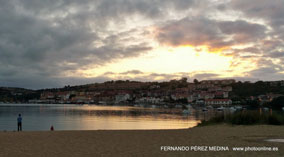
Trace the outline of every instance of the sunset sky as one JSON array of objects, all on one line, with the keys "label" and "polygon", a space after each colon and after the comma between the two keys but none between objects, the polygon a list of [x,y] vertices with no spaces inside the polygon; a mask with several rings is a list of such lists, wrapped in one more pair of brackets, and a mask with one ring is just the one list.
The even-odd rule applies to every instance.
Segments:
[{"label": "sunset sky", "polygon": [[234,78],[238,80],[284,80],[284,0],[136,0],[0,0],[0,86],[22,87],[36,89],[40,88],[61,87],[65,85],[75,85],[113,80],[162,81],[186,77],[191,81],[196,78],[200,80],[205,79],[211,79]]}]

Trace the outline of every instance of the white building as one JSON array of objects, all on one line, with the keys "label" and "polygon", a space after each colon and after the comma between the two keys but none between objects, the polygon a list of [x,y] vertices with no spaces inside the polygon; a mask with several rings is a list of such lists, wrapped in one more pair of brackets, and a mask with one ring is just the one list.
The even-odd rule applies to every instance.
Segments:
[{"label": "white building", "polygon": [[125,102],[126,101],[130,99],[130,97],[131,99],[130,94],[118,94],[120,95],[116,95],[115,98],[115,103]]},{"label": "white building", "polygon": [[232,104],[232,100],[228,99],[209,99],[205,100],[205,105],[226,105],[224,106],[228,105],[231,105]]}]

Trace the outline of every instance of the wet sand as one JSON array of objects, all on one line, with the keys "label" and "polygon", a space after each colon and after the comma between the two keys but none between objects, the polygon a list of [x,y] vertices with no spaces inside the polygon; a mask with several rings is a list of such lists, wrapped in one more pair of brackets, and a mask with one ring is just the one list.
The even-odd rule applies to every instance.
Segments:
[{"label": "wet sand", "polygon": [[[284,156],[284,143],[268,142],[264,140],[269,139],[284,139],[284,126],[270,126],[266,125],[244,126],[214,125],[211,126],[197,127],[189,129],[173,130],[145,130],[105,131],[101,130],[97,131],[64,131],[22,132],[0,132],[0,156],[241,156],[250,156],[254,155],[261,156]],[[231,151],[195,151],[191,150],[187,151],[161,151],[161,146],[189,146],[190,149],[193,146],[228,146]],[[246,152],[242,151],[238,152],[232,151],[232,147],[236,147],[264,147],[278,147],[279,151],[254,151]]]}]

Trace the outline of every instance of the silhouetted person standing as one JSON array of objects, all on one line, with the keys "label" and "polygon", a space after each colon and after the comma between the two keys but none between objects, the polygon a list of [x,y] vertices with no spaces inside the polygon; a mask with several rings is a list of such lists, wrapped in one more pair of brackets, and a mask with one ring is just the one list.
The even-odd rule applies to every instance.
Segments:
[{"label": "silhouetted person standing", "polygon": [[21,114],[19,114],[17,120],[18,124],[17,122],[18,126],[18,131],[22,131],[22,119]]}]

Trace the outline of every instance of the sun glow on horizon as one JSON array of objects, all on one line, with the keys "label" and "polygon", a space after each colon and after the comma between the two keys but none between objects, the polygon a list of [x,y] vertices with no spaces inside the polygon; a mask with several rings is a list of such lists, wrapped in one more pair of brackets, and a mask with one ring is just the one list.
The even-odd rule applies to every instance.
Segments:
[{"label": "sun glow on horizon", "polygon": [[83,73],[85,73],[87,77],[101,76],[105,73],[110,71],[114,73],[122,73],[126,71],[137,70],[147,73],[160,73],[171,74],[185,72],[208,71],[215,73],[222,73],[225,75],[223,72],[229,70],[231,65],[232,57],[228,56],[222,56],[221,54],[217,53],[219,50],[215,52],[208,52],[208,47],[205,46],[201,47],[195,47],[188,45],[183,46],[175,47],[162,46],[158,46],[151,51],[147,54],[142,55],[135,58],[124,59],[117,62],[107,64],[107,65],[94,69],[84,70]]}]

